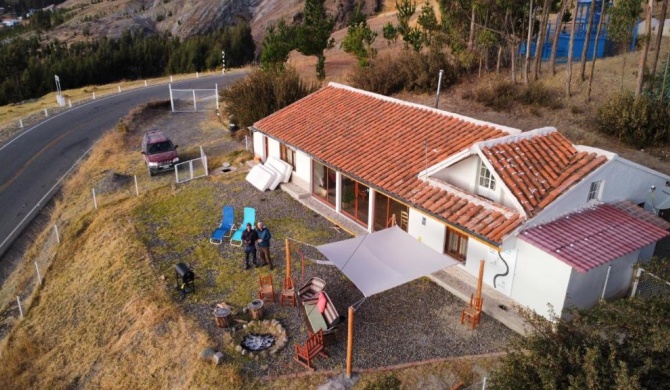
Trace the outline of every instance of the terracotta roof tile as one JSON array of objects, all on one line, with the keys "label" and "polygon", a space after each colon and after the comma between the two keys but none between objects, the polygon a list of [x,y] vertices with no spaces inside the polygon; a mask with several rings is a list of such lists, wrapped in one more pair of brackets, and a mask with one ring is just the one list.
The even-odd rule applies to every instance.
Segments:
[{"label": "terracotta roof tile", "polygon": [[596,267],[609,262],[655,242],[669,235],[668,231],[659,226],[670,226],[667,222],[628,202],[623,204],[601,205],[575,213],[570,214],[555,221],[523,231],[518,235],[522,239],[530,243],[564,262],[580,272],[586,272]]},{"label": "terracotta roof tile", "polygon": [[533,215],[548,205],[568,189],[581,180],[607,160],[606,156],[599,156],[594,153],[578,152],[568,139],[556,131],[545,134],[539,134],[519,140],[512,137],[509,142],[502,142],[482,149],[483,154],[490,162],[495,171],[529,215]]},{"label": "terracotta roof tile", "polygon": [[[494,243],[501,243],[503,238],[521,224],[522,220],[515,212],[505,214],[475,204],[446,190],[431,186],[418,178],[419,172],[481,141],[509,135],[503,128],[440,111],[342,86],[332,84],[255,123],[254,128],[288,145],[292,146],[361,181],[398,198],[449,223]],[[491,220],[488,225],[478,222],[486,218]],[[425,141],[428,147],[427,162]]]}]

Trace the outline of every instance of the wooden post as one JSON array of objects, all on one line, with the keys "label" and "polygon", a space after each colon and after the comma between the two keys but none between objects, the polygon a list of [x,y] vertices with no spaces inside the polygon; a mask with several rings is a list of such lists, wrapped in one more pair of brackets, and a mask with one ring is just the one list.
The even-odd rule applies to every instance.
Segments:
[{"label": "wooden post", "polygon": [[291,276],[291,263],[290,246],[289,239],[285,237],[285,242],[286,262],[286,276],[289,280]]},{"label": "wooden post", "polygon": [[477,287],[476,298],[476,299],[478,303],[480,299],[481,301],[482,290],[482,286],[484,270],[485,260],[481,259],[480,262],[479,274]]},{"label": "wooden post", "polygon": [[351,378],[352,369],[353,335],[354,313],[354,309],[351,305],[348,309],[348,328],[347,343],[346,366],[346,377]]}]

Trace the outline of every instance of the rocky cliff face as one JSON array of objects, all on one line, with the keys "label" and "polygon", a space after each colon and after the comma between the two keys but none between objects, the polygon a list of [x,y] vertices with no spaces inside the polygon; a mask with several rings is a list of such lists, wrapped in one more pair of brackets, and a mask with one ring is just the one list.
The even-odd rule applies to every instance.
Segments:
[{"label": "rocky cliff face", "polygon": [[[79,0],[69,0],[58,7],[71,10],[71,17],[63,24],[48,34],[47,39],[57,38],[66,41],[72,41],[103,36],[116,38],[125,30],[135,30],[150,33],[163,33],[168,32],[177,37],[185,37],[195,35],[225,26],[235,25],[241,18],[250,22],[254,38],[260,43],[266,27],[282,18],[292,23],[301,19],[305,0]],[[336,19],[339,27],[344,26],[356,0],[326,0],[326,8]],[[369,14],[373,13],[378,0],[364,0],[366,4],[365,10]]]}]

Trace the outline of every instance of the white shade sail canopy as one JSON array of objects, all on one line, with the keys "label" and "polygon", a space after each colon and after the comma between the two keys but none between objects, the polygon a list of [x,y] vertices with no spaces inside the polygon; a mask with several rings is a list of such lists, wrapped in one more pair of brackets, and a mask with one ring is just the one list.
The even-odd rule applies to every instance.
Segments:
[{"label": "white shade sail canopy", "polygon": [[458,262],[436,251],[422,243],[398,227],[394,226],[384,230],[342,241],[318,246],[317,249],[339,268],[363,293],[365,298],[445,268],[458,264]]}]

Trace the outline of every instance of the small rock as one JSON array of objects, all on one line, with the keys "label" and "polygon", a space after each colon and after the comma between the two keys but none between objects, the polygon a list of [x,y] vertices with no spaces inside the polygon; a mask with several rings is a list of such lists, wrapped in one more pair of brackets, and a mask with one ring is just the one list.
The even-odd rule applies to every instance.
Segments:
[{"label": "small rock", "polygon": [[224,354],[220,352],[216,352],[212,357],[212,362],[216,365],[220,365],[223,363],[224,355]]},{"label": "small rock", "polygon": [[280,348],[275,348],[271,350],[270,349],[270,354],[274,356],[275,355],[278,353]]},{"label": "small rock", "polygon": [[162,275],[159,277],[161,281],[165,281],[166,278],[165,275]]},{"label": "small rock", "polygon": [[242,349],[241,352],[241,353],[244,357],[247,353],[247,350],[246,349]]},{"label": "small rock", "polygon": [[238,345],[236,348],[237,353],[238,352],[242,352],[242,348],[243,350],[242,346]]},{"label": "small rock", "polygon": [[268,370],[269,366],[267,365],[262,365],[258,368],[260,368],[260,370],[264,371]]},{"label": "small rock", "polygon": [[210,348],[205,348],[207,349],[202,350],[200,354],[200,359],[204,361],[206,361],[210,360],[215,353],[215,351],[214,350]]}]

